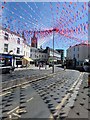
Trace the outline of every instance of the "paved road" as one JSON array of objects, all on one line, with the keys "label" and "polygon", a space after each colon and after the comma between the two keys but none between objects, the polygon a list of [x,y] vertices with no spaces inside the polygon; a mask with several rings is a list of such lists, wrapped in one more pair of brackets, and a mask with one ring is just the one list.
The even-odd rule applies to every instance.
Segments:
[{"label": "paved road", "polygon": [[[11,74],[7,73],[9,74],[4,74],[0,75],[0,78],[2,78],[2,82],[9,81],[14,79],[25,78],[23,77],[27,77],[31,76],[29,77],[36,76],[40,76],[46,74],[52,73],[52,68],[44,69],[46,68],[41,68],[40,71],[37,67],[33,67],[31,68],[27,69],[29,68],[25,69],[22,69],[24,68],[16,70],[12,73]],[[61,68],[55,67],[55,72],[63,69]]]},{"label": "paved road", "polygon": [[[1,102],[3,117],[4,119],[19,118],[58,118],[64,118],[68,116],[68,118],[74,117],[70,113],[70,109],[72,112],[72,109],[75,103],[75,106],[78,104],[76,103],[75,102],[76,98],[77,98],[79,102],[79,98],[78,95],[80,92],[78,93],[80,87],[82,88],[81,83],[83,83],[84,87],[88,85],[85,84],[87,84],[86,79],[87,81],[87,74],[82,73],[77,71],[72,70],[68,70],[64,71],[61,70],[60,72],[57,72],[57,74],[52,76],[53,75],[51,75],[44,79],[34,82],[30,84],[24,85],[23,86],[12,89],[2,94],[2,104]],[[87,88],[84,89],[84,92],[81,88],[80,90],[86,94],[88,94],[87,89]],[[75,111],[76,110],[79,108],[77,107],[75,107]],[[86,114],[85,118],[89,117]],[[86,97],[84,99],[86,98],[87,95],[83,97]],[[87,104],[86,106],[88,107]]]},{"label": "paved road", "polygon": [[[10,74],[2,74],[0,77],[1,88],[4,90],[6,90],[8,87],[8,89],[12,87],[16,87],[17,86],[28,82],[34,80],[32,79],[42,78],[40,77],[45,77],[49,74],[52,74],[52,68],[48,68],[50,67],[46,68],[48,69],[42,68],[40,70],[36,67],[32,67],[32,69],[30,68],[24,69],[26,68],[21,68],[17,70]],[[55,72],[61,71],[64,69],[61,68],[55,67]],[[0,88],[0,93],[2,91]]]}]

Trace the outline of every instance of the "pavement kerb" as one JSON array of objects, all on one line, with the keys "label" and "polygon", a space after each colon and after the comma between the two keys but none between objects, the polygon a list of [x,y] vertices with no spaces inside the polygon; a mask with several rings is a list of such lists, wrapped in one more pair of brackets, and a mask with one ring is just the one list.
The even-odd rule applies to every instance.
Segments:
[{"label": "pavement kerb", "polygon": [[[37,70],[38,69],[39,70],[39,67],[36,67],[32,65],[31,66],[22,68],[15,68],[15,72],[16,71],[28,70],[30,69],[33,70],[31,69]],[[41,68],[40,70],[45,70],[45,67],[46,66],[42,67]],[[46,70],[48,70],[52,68],[48,66],[47,66],[47,69]]]},{"label": "pavement kerb", "polygon": [[[27,82],[25,82],[21,84],[16,85],[6,88],[1,91],[0,92],[1,93],[11,89],[25,85],[39,80],[44,79],[51,76],[56,74],[59,73],[64,72],[62,71],[57,71],[57,72],[49,74],[50,75],[46,75],[40,78],[35,79]],[[27,79],[29,79],[30,75],[29,77]],[[21,79],[23,79],[22,77]],[[23,78],[25,79],[27,78]],[[16,80],[17,80],[17,79],[16,78]]]}]

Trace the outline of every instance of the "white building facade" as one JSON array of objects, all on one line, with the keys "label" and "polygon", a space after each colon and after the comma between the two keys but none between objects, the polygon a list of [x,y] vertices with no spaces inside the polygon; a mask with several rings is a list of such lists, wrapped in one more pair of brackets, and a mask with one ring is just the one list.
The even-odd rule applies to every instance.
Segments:
[{"label": "white building facade", "polygon": [[20,35],[10,31],[10,30],[2,28],[0,31],[0,55],[1,53],[3,57],[7,58],[11,58],[12,65],[16,67],[18,66],[18,67],[22,65],[22,59],[25,55],[25,57],[30,57],[30,46],[28,46],[28,45],[24,43],[24,40]]},{"label": "white building facade", "polygon": [[71,45],[67,50],[67,59],[69,60],[70,59],[74,59],[75,58],[77,62],[77,65],[81,65],[85,59],[86,59],[90,58],[90,51],[89,53],[90,49],[90,44],[86,45],[88,44],[78,44],[76,45],[71,47]]},{"label": "white building facade", "polygon": [[[48,63],[52,63],[54,61],[56,63],[60,62],[61,60],[61,53],[60,53],[56,50],[51,49],[53,48],[46,47],[46,49],[48,56]],[[53,57],[53,55],[54,55],[54,56]]]},{"label": "white building facade", "polygon": [[35,47],[30,47],[30,58],[31,58],[35,61],[47,61],[48,57],[48,54],[44,52],[44,50],[43,49],[39,49]]}]

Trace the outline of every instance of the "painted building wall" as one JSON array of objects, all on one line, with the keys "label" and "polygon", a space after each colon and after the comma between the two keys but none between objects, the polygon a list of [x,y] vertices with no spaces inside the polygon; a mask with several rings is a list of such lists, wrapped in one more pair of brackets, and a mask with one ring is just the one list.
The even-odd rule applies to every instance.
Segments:
[{"label": "painted building wall", "polygon": [[88,50],[90,49],[90,45],[84,44],[78,44],[80,45],[76,45],[72,47],[69,47],[67,50],[67,59],[71,59],[76,58],[77,62],[82,63],[84,60],[85,59],[89,58],[90,54]]},{"label": "painted building wall", "polygon": [[[20,35],[10,32],[12,31],[6,30],[1,29],[0,32],[0,53],[3,54],[9,54],[10,51],[14,51],[11,53],[14,54],[16,56],[17,56],[16,58],[15,56],[14,65],[16,68],[16,61],[20,60],[19,59],[18,57],[21,56],[30,57],[30,46],[25,43],[24,44],[24,40]],[[4,49],[6,48],[4,48],[5,46],[6,43],[8,46],[8,50],[6,53]],[[8,34],[8,37],[8,39],[4,38],[7,37]],[[13,60],[12,58],[12,62],[13,64]],[[7,35],[4,35],[6,34],[7,34]]]}]

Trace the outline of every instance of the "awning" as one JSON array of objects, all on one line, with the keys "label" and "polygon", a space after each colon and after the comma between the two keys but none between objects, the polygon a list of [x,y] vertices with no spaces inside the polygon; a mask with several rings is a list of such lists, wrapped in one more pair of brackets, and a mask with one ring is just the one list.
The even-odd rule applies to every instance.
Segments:
[{"label": "awning", "polygon": [[34,61],[32,59],[27,57],[24,57],[22,58],[28,61]]}]

